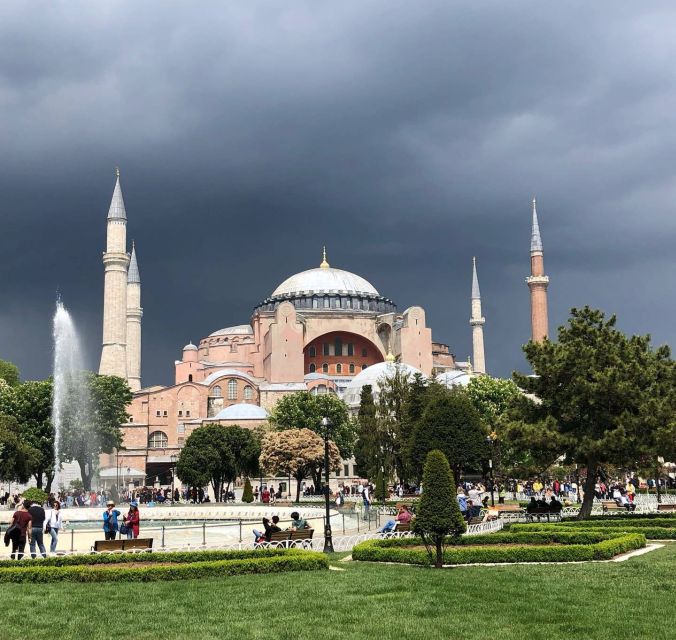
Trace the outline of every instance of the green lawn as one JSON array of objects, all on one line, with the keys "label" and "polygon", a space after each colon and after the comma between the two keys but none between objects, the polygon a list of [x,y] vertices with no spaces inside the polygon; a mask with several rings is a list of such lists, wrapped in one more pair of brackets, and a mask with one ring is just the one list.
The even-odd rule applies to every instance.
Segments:
[{"label": "green lawn", "polygon": [[389,638],[537,640],[576,639],[674,639],[673,605],[676,597],[676,543],[622,563],[496,567],[466,567],[437,571],[423,568],[363,563],[335,563],[346,571],[281,574],[142,584],[96,584],[0,585],[0,598],[5,605],[0,623],[0,640],[33,638],[90,639],[124,637],[136,640],[161,639],[263,638],[284,640]]}]

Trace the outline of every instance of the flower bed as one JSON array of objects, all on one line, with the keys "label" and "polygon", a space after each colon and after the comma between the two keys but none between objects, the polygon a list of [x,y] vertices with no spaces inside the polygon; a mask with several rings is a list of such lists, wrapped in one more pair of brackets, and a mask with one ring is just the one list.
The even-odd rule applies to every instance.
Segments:
[{"label": "flower bed", "polygon": [[64,581],[69,582],[145,582],[163,580],[177,580],[258,573],[274,573],[328,569],[328,560],[323,553],[296,550],[265,549],[253,551],[214,551],[175,553],[133,553],[80,555],[5,563],[0,568],[0,583],[15,582],[39,583]]},{"label": "flower bed", "polygon": [[[546,562],[566,562],[610,559],[614,556],[646,546],[646,537],[640,534],[609,533],[585,531],[570,532],[554,531],[496,534],[448,540],[449,545],[444,552],[444,564],[454,565],[480,563]],[[355,546],[352,555],[353,560],[430,565],[430,559],[426,549],[420,548],[423,543],[420,538],[370,540]]]}]

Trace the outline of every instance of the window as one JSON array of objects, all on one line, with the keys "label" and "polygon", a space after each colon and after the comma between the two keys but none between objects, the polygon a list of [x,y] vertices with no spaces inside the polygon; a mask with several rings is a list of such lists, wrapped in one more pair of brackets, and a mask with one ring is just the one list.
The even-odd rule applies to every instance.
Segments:
[{"label": "window", "polygon": [[148,448],[154,449],[159,448],[166,448],[168,445],[168,439],[167,434],[161,431],[155,431],[150,434],[148,440]]},{"label": "window", "polygon": [[185,442],[185,438],[183,437],[178,437],[177,441],[178,445],[179,446],[183,446]]},{"label": "window", "polygon": [[336,337],[334,341],[334,352],[336,356],[342,356],[342,340],[340,337]]},{"label": "window", "polygon": [[244,387],[243,396],[245,401],[246,400],[251,400],[253,396],[253,390],[251,386],[248,385]]},{"label": "window", "polygon": [[330,355],[330,347],[329,343],[323,343],[322,348],[323,346],[323,355],[326,356]]},{"label": "window", "polygon": [[350,356],[354,356],[354,344],[352,343],[348,343],[347,348],[348,350],[347,355]]},{"label": "window", "polygon": [[326,385],[318,385],[317,389],[317,393],[321,395],[325,394],[327,393],[327,389]]},{"label": "window", "polygon": [[228,398],[229,400],[233,400],[237,399],[237,381],[234,379],[230,379],[228,382]]},{"label": "window", "polygon": [[187,410],[186,413],[186,417],[190,417],[190,412],[191,414],[190,410]]},{"label": "window", "polygon": [[341,365],[340,363],[336,365],[336,373],[338,374],[342,374],[342,363]]},{"label": "window", "polygon": [[323,363],[322,366],[322,371],[323,373],[327,373],[329,372],[329,368],[328,363]]},{"label": "window", "polygon": [[308,350],[308,356],[311,357],[316,357],[316,348],[313,344],[313,346],[310,346]]},{"label": "window", "polygon": [[211,392],[211,396],[216,397],[222,397],[222,390],[220,386],[217,385],[212,388]]},{"label": "window", "polygon": [[350,363],[349,366],[349,372],[350,374],[354,374],[355,372],[355,367],[354,363]]},{"label": "window", "polygon": [[362,348],[361,355],[362,357],[366,357],[368,356],[368,352],[366,348]]},{"label": "window", "polygon": [[309,373],[315,373],[316,371],[316,365],[313,363],[312,362],[309,366]]},{"label": "window", "polygon": [[161,412],[162,411],[158,410],[156,412],[156,417],[161,417]]},{"label": "window", "polygon": [[192,382],[193,380],[193,375],[191,374],[189,374],[188,379],[189,382]]},{"label": "window", "polygon": [[324,308],[329,308],[330,304],[330,300],[328,296],[326,297],[324,297],[323,304]]},{"label": "window", "polygon": [[317,309],[318,307],[318,300],[316,297],[312,299],[312,307],[313,309]]},{"label": "window", "polygon": [[344,464],[344,474],[345,476],[349,476],[349,464]]},{"label": "window", "polygon": [[183,411],[181,410],[178,411],[178,416],[181,417],[182,417],[183,413]]},{"label": "window", "polygon": [[366,363],[365,365],[364,363],[361,367],[361,370],[364,371],[367,367]]},{"label": "window", "polygon": [[168,416],[168,412],[169,411],[165,410],[163,412],[163,417],[167,417]]},{"label": "window", "polygon": [[346,309],[351,309],[351,299],[349,298],[347,298],[345,302],[345,305]]},{"label": "window", "polygon": [[185,427],[184,423],[179,423],[177,427],[177,433],[180,434],[184,434],[185,432]]}]

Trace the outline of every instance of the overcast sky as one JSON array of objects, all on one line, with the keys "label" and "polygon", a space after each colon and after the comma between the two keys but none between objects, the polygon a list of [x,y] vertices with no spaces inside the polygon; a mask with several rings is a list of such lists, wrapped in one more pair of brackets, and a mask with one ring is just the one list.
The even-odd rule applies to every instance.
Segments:
[{"label": "overcast sky", "polygon": [[461,360],[471,353],[470,302],[472,255],[477,256],[484,311],[487,368],[498,376],[526,367],[520,346],[529,338],[528,276],[531,197],[536,194],[549,281],[550,327],[564,324],[570,307],[588,304],[617,314],[623,331],[652,334],[656,343],[674,343],[676,215],[676,6],[673,2],[617,3],[320,1],[254,2],[12,2],[0,3],[0,358],[17,362],[25,379],[48,376],[51,368],[51,317],[58,290],[81,330],[92,368],[99,367],[106,216],[114,183],[114,166],[120,165],[130,241],[135,238],[143,284],[143,384],[170,383],[182,346],[225,326],[248,322],[252,308],[290,274],[317,266],[326,243],[331,265],[359,273],[403,309],[415,303],[424,307],[436,341],[447,342]]}]

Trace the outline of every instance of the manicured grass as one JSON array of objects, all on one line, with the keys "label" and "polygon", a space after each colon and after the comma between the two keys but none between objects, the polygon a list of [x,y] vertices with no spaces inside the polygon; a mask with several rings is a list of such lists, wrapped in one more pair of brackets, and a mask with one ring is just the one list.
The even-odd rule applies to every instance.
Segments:
[{"label": "manicured grass", "polygon": [[672,605],[676,596],[676,543],[664,548],[621,563],[544,566],[468,567],[439,571],[415,567],[361,563],[336,563],[343,571],[244,576],[165,583],[131,584],[94,584],[0,585],[0,597],[6,604],[0,625],[0,639],[11,640],[38,637],[103,639],[129,635],[136,640],[231,639],[357,640],[388,637],[431,640],[444,639],[558,640],[562,639],[609,640],[618,639],[669,640],[673,637]]}]

